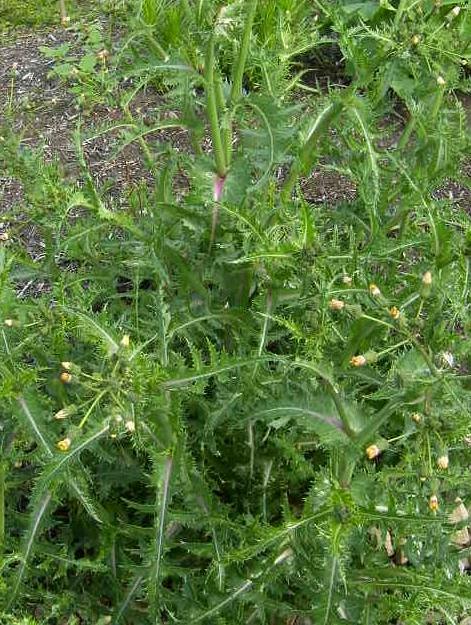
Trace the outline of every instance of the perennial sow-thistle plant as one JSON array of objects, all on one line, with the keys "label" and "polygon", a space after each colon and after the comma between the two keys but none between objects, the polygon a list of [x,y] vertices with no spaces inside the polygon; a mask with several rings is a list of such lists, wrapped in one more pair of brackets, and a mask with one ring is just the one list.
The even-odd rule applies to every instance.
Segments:
[{"label": "perennial sow-thistle plant", "polygon": [[[83,137],[76,131],[77,181],[5,130],[0,149],[1,166],[24,185],[24,205],[9,217],[9,237],[0,242],[1,398],[0,528],[3,622],[14,625],[28,622],[144,625],[177,623],[296,625],[466,623],[471,609],[468,510],[471,500],[469,291],[471,246],[469,206],[453,203],[438,192],[451,179],[470,186],[460,168],[469,148],[469,130],[460,94],[469,91],[471,16],[465,1],[277,1],[146,0],[128,3],[119,45],[105,60],[120,99],[124,122],[104,130],[120,135],[117,146],[137,145],[149,169],[147,182],[128,187],[118,199],[92,178],[83,150]],[[336,203],[308,197],[308,179],[314,170],[348,179],[354,194]],[[160,98],[153,120],[142,120],[131,105],[140,93],[158,91]],[[96,86],[90,105],[102,99],[90,72],[65,73],[73,92],[86,104],[85,83]],[[27,224],[34,224],[44,253],[33,261],[22,243]],[[17,296],[28,279],[48,285],[39,296]],[[175,148],[164,132],[179,127],[186,139]],[[319,78],[321,68],[332,66],[332,56],[341,76]]]}]

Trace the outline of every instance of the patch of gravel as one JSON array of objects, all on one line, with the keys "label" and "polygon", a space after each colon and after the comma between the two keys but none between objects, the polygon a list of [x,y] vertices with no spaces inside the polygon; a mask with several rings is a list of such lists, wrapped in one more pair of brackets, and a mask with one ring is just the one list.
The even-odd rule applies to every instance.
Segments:
[{"label": "patch of gravel", "polygon": [[321,204],[326,203],[330,205],[334,205],[346,201],[351,201],[356,198],[357,192],[354,182],[348,177],[334,171],[320,169],[316,169],[311,175],[301,181],[301,187],[306,201],[312,204]]},{"label": "patch of gravel", "polygon": [[10,177],[0,177],[0,211],[3,204],[4,210],[8,207],[20,204],[24,198],[22,186],[20,182]]}]

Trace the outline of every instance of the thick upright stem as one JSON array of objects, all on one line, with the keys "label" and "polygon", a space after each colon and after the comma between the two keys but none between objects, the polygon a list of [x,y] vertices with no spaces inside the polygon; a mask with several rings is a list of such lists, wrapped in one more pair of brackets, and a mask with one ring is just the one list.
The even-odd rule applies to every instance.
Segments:
[{"label": "thick upright stem", "polygon": [[219,75],[215,77],[216,87],[216,92],[218,111],[220,115],[223,114],[222,122],[220,126],[226,168],[229,169],[232,157],[232,125],[230,115],[227,110],[222,81],[221,77]]},{"label": "thick upright stem", "polygon": [[216,172],[220,178],[224,178],[226,174],[226,164],[220,126],[219,125],[217,85],[215,80],[214,71],[215,58],[214,51],[214,34],[212,34],[207,49],[205,64],[205,81],[206,97],[207,113],[209,120],[216,168]]},{"label": "thick upright stem", "polygon": [[66,10],[65,0],[59,0],[59,4],[60,16],[62,26],[67,26],[70,20],[70,19],[67,14],[67,8]]},{"label": "thick upright stem", "polygon": [[258,2],[258,0],[251,0],[248,8],[242,40],[238,58],[234,69],[231,93],[230,99],[232,104],[236,102],[242,95],[242,90],[243,78],[250,45],[250,39]]}]

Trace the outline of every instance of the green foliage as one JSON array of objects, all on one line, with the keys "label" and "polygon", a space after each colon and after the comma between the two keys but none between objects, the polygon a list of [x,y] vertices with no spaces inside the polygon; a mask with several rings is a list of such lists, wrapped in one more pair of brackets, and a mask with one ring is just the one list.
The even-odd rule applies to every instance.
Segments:
[{"label": "green foliage", "polygon": [[[435,190],[449,178],[456,178],[470,142],[464,112],[455,95],[468,84],[461,59],[468,59],[468,11],[449,17],[454,4],[425,2],[237,2],[144,0],[133,6],[113,71],[112,90],[120,86],[126,123],[114,128],[123,146],[134,142],[142,149],[153,184],[128,187],[119,200],[94,183],[76,132],[78,179],[66,178],[57,163],[48,164],[5,128],[0,149],[1,168],[23,182],[24,204],[7,215],[10,236],[0,244],[0,362],[3,548],[1,597],[6,618],[17,625],[33,610],[37,623],[215,623],[219,624],[456,623],[471,609],[471,585],[462,571],[468,559],[467,517],[456,498],[469,504],[470,421],[469,218],[464,209],[438,197]],[[335,205],[309,203],[303,180],[316,167],[343,173],[356,189],[355,198]],[[345,58],[344,83],[321,88],[306,81],[311,66],[334,42]],[[132,101],[144,88],[160,89],[163,103],[150,127],[132,115]],[[101,81],[95,60],[68,58],[69,50],[47,51],[69,68],[82,64],[81,80]],[[177,126],[187,132],[188,146],[184,151],[152,142],[150,133]],[[42,253],[32,260],[23,239],[33,223]],[[40,296],[17,295],[27,280],[48,285]],[[412,26],[422,37],[410,51]]]},{"label": "green foliage", "polygon": [[5,28],[19,26],[40,26],[59,22],[58,15],[58,4],[56,0],[48,0],[38,3],[27,0],[0,0],[0,27]]}]

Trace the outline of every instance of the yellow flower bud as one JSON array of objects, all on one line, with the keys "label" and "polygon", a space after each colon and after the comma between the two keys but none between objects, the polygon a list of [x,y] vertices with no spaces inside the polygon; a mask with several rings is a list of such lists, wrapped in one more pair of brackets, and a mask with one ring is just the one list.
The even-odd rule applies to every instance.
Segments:
[{"label": "yellow flower bud", "polygon": [[5,319],[4,321],[4,325],[8,327],[12,327],[16,324],[15,323],[13,319]]},{"label": "yellow flower bud", "polygon": [[457,5],[452,9],[450,13],[451,13],[452,17],[456,17],[460,14],[461,8],[461,7]]},{"label": "yellow flower bud", "polygon": [[62,368],[66,370],[66,371],[70,371],[73,365],[73,363],[66,361],[62,362],[61,363]]},{"label": "yellow flower bud", "polygon": [[125,423],[125,427],[128,432],[131,433],[135,432],[135,422],[132,420],[127,420]]},{"label": "yellow flower bud", "polygon": [[345,306],[345,302],[334,298],[335,299],[330,300],[329,305],[330,309],[335,311],[339,311],[342,310]]},{"label": "yellow flower bud", "polygon": [[350,364],[355,367],[359,367],[363,366],[367,364],[367,359],[362,355],[356,355],[358,356],[353,356],[350,360]]},{"label": "yellow flower bud", "polygon": [[416,34],[412,36],[411,41],[414,46],[418,45],[420,41],[420,36]]},{"label": "yellow flower bud", "polygon": [[374,458],[378,457],[381,452],[380,448],[377,445],[373,444],[368,447],[365,451],[366,455],[369,460],[373,460]]},{"label": "yellow flower bud", "polygon": [[375,297],[377,297],[381,295],[381,292],[379,288],[376,284],[372,283],[369,287],[370,294]]},{"label": "yellow flower bud", "polygon": [[70,448],[71,446],[71,442],[72,442],[70,438],[67,437],[63,439],[59,441],[58,441],[56,445],[59,450],[63,452],[67,452]]},{"label": "yellow flower bud", "polygon": [[398,320],[401,314],[399,309],[395,306],[393,306],[389,311],[390,316],[395,320]]},{"label": "yellow flower bud", "polygon": [[448,469],[449,463],[449,459],[448,455],[441,455],[437,460],[437,464],[438,468],[444,470]]},{"label": "yellow flower bud", "polygon": [[422,279],[423,284],[428,286],[432,284],[432,273],[429,271],[427,271],[423,274]]},{"label": "yellow flower bud", "polygon": [[422,415],[418,413],[413,413],[411,416],[411,418],[414,422],[419,423],[422,421]]},{"label": "yellow flower bud", "polygon": [[69,415],[70,417],[71,412],[69,408],[63,408],[54,414],[54,418],[59,420],[67,418]]},{"label": "yellow flower bud", "polygon": [[436,80],[437,84],[442,87],[446,85],[446,82],[444,78],[440,75],[439,75]]},{"label": "yellow flower bud", "polygon": [[69,384],[71,381],[72,380],[72,376],[69,372],[63,371],[60,375],[60,381],[65,384]]},{"label": "yellow flower bud", "polygon": [[130,336],[126,334],[121,338],[120,345],[125,348],[128,348],[130,344]]},{"label": "yellow flower bud", "polygon": [[104,49],[97,53],[97,58],[104,63],[109,56],[109,54],[108,50]]},{"label": "yellow flower bud", "polygon": [[438,497],[436,495],[432,495],[429,500],[429,506],[430,510],[435,511],[437,511],[439,507]]}]

